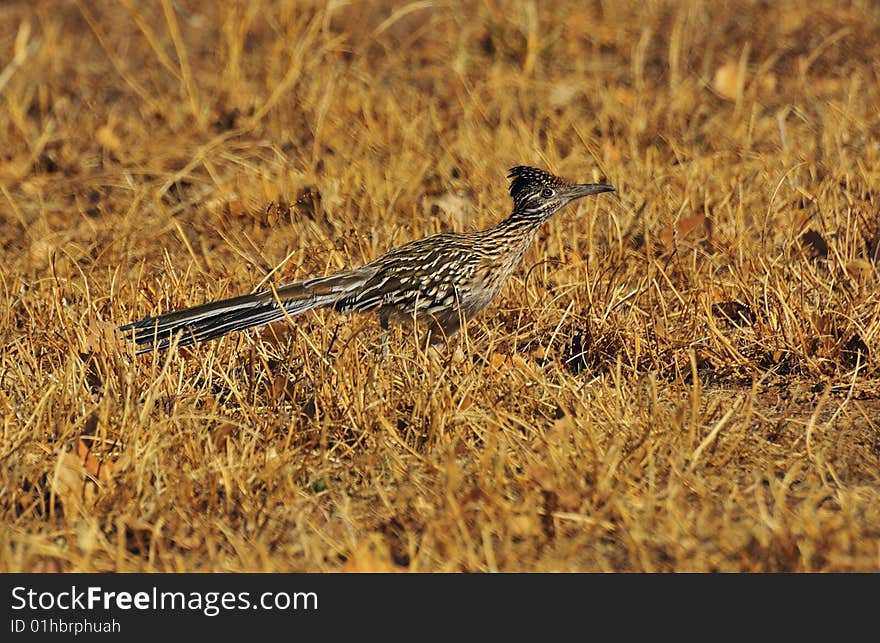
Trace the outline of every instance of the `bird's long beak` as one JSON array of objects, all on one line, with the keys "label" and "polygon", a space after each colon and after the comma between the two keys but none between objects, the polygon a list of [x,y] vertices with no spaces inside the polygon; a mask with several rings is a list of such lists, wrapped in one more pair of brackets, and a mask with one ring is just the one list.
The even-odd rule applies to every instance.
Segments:
[{"label": "bird's long beak", "polygon": [[569,193],[572,199],[580,198],[585,196],[607,192],[613,192],[616,190],[613,186],[606,184],[576,184],[571,187]]}]

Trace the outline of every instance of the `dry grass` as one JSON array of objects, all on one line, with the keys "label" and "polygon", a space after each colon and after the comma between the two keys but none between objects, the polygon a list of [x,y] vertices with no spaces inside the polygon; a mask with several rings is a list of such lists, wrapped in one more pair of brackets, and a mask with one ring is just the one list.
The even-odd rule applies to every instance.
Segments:
[{"label": "dry grass", "polygon": [[[299,1],[207,3],[167,2],[4,3],[0,8],[0,242],[0,411],[3,423],[0,480],[0,569],[17,571],[462,570],[768,571],[880,570],[880,273],[880,13],[873,2],[563,2],[308,3]],[[525,162],[583,180],[609,179],[619,193],[570,206],[550,223],[503,294],[442,356],[424,355],[401,329],[386,361],[376,320],[322,312],[182,351],[136,358],[113,328],[134,318],[365,262],[390,247],[436,231],[483,227],[507,214],[506,168]]]}]

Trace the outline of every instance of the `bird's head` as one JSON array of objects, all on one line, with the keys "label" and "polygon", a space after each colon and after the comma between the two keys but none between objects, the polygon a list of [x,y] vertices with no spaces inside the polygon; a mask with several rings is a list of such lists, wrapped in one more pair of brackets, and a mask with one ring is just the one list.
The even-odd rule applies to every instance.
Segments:
[{"label": "bird's head", "polygon": [[541,169],[525,166],[517,166],[510,169],[508,176],[511,180],[509,190],[514,202],[514,211],[530,217],[536,216],[542,219],[547,219],[569,202],[588,195],[616,191],[613,186],[605,184],[580,184],[571,182]]}]

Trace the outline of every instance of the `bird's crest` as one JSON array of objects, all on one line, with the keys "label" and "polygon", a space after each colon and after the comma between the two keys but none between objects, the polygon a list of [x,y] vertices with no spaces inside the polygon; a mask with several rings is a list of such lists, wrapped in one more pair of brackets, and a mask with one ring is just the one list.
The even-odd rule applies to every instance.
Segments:
[{"label": "bird's crest", "polygon": [[508,176],[511,180],[509,191],[516,205],[523,203],[528,197],[546,187],[557,188],[569,185],[568,181],[541,169],[527,166],[516,166],[510,169]]}]

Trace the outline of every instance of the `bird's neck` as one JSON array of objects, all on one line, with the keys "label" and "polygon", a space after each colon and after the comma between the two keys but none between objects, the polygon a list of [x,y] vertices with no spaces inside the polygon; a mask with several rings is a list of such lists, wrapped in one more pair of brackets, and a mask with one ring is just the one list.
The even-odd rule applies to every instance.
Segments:
[{"label": "bird's neck", "polygon": [[514,210],[508,217],[485,231],[485,240],[490,246],[504,248],[504,253],[514,258],[513,263],[518,261],[532,243],[538,231],[546,220],[546,217],[535,214]]},{"label": "bird's neck", "polygon": [[507,218],[501,221],[490,229],[491,232],[509,238],[521,235],[531,240],[535,234],[546,221],[549,217],[544,213],[537,213],[523,210],[515,209]]}]

